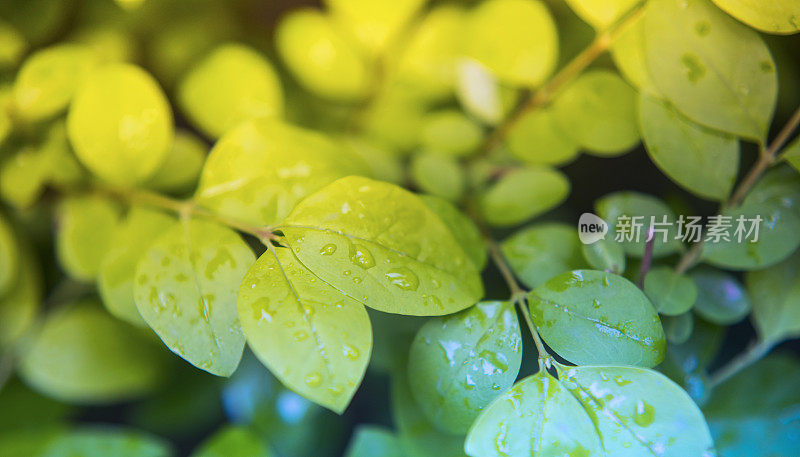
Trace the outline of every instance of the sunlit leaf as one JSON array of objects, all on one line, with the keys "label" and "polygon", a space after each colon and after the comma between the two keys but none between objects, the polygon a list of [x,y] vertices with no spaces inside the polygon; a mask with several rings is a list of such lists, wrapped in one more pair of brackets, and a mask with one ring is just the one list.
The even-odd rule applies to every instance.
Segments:
[{"label": "sunlit leaf", "polygon": [[20,260],[20,253],[17,238],[11,225],[5,218],[3,213],[0,213],[0,296],[7,292],[14,284]]},{"label": "sunlit leaf", "polygon": [[453,110],[442,110],[431,113],[425,117],[421,134],[421,142],[423,147],[433,152],[446,153],[458,156],[469,155],[477,150],[483,139],[483,131],[479,125],[459,111]]},{"label": "sunlit leaf", "polygon": [[457,201],[462,195],[465,189],[466,181],[463,170],[457,160],[450,156],[431,152],[424,152],[415,155],[412,160],[410,174],[421,191],[452,201]]},{"label": "sunlit leaf", "polygon": [[142,207],[133,207],[122,222],[116,226],[110,236],[109,246],[102,259],[99,270],[98,281],[98,287],[103,303],[111,314],[132,324],[140,326],[145,325],[134,300],[134,280],[137,264],[151,244],[172,225],[174,219],[164,213]]},{"label": "sunlit leaf", "polygon": [[224,44],[214,49],[191,69],[183,78],[178,87],[178,102],[181,108],[198,127],[209,136],[217,138],[245,120],[263,117],[280,116],[283,110],[283,96],[280,82],[276,73],[269,62],[253,49],[239,44]]},{"label": "sunlit leaf", "polygon": [[146,187],[164,192],[184,193],[188,191],[193,190],[198,180],[205,161],[208,148],[200,139],[187,131],[177,131],[171,148],[165,160],[145,184]]},{"label": "sunlit leaf", "polygon": [[777,94],[777,81],[775,65],[768,49],[758,34],[717,9],[709,0],[656,0],[649,3],[645,20],[645,45],[649,73],[658,90],[681,112],[696,122],[755,141],[763,142],[771,122]]},{"label": "sunlit leaf", "polygon": [[663,315],[673,316],[682,314],[691,309],[697,299],[698,293],[697,287],[692,279],[677,272],[672,267],[656,267],[647,272],[644,281],[644,291],[658,312]]},{"label": "sunlit leaf", "polygon": [[601,31],[616,22],[635,6],[640,0],[567,0],[567,4],[583,19],[597,29]]},{"label": "sunlit leaf", "polygon": [[86,167],[101,178],[114,184],[128,185],[140,182],[151,176],[166,158],[173,140],[173,123],[172,112],[167,99],[155,79],[138,67],[128,64],[111,64],[92,71],[76,94],[68,112],[67,123],[69,138],[77,156]]},{"label": "sunlit leaf", "polygon": [[318,277],[367,306],[386,312],[413,315],[440,315],[455,312],[474,304],[482,295],[482,285],[476,267],[458,244],[446,225],[418,197],[398,186],[353,176],[340,179],[305,199],[295,208],[280,227],[298,259]]},{"label": "sunlit leaf", "polygon": [[552,111],[547,109],[528,112],[513,125],[507,136],[507,144],[510,151],[516,158],[528,164],[535,165],[561,165],[574,159],[579,154],[579,146],[573,137],[562,129],[556,121]]},{"label": "sunlit leaf", "polygon": [[69,197],[60,202],[58,213],[59,226],[56,235],[57,256],[60,263],[67,273],[76,278],[83,280],[93,280],[98,274],[102,261],[111,245],[111,238],[119,219],[120,209],[116,203],[100,196],[88,195]]},{"label": "sunlit leaf", "polygon": [[[21,337],[31,326],[41,305],[43,292],[42,275],[38,259],[30,246],[24,245],[18,262],[16,274],[7,276],[13,281],[7,291],[0,295],[0,348],[7,347]],[[1,219],[0,224],[4,224]]]},{"label": "sunlit leaf", "polygon": [[338,413],[343,412],[359,385],[368,364],[372,343],[372,336],[368,316],[362,303],[342,293],[306,268],[290,250],[285,248],[271,248],[260,257],[243,279],[238,301],[239,314],[249,345],[262,362],[288,387],[303,396]]},{"label": "sunlit leaf", "polygon": [[585,73],[567,87],[556,99],[553,106],[554,116],[560,127],[564,131],[589,152],[602,156],[613,156],[626,152],[638,144],[639,134],[636,117],[636,93],[618,74],[605,70],[593,70]]},{"label": "sunlit leaf", "polygon": [[244,241],[232,230],[211,222],[193,219],[177,222],[158,238],[144,254],[137,266],[133,293],[139,314],[171,350],[196,366],[218,376],[228,376],[234,371],[240,360],[245,340],[237,315],[236,298],[240,282],[254,261],[253,253]]},{"label": "sunlit leaf", "polygon": [[270,120],[248,121],[228,133],[213,148],[204,166],[196,196],[197,203],[236,220],[257,224],[275,224],[281,221],[302,198],[341,177],[363,172],[363,164],[355,157],[322,134]]},{"label": "sunlit leaf", "polygon": [[19,363],[19,374],[28,385],[50,397],[70,402],[85,403],[109,403],[135,397],[151,391],[161,381],[163,373],[163,354],[150,335],[112,317],[94,300],[75,303],[70,303],[52,312],[26,343]]},{"label": "sunlit leaf", "polygon": [[655,366],[663,359],[666,345],[663,330],[657,314],[647,297],[633,284],[618,275],[591,270],[577,270],[559,275],[534,289],[529,295],[529,303],[533,320],[545,342],[564,358],[576,364],[607,363],[629,364],[648,367]]},{"label": "sunlit leaf", "polygon": [[398,154],[386,147],[381,146],[375,142],[362,138],[347,138],[343,140],[344,147],[346,148],[363,161],[369,171],[368,175],[375,179],[400,185],[405,178],[405,170]]},{"label": "sunlit leaf", "polygon": [[466,454],[475,457],[496,457],[513,456],[517,457],[560,456],[591,456],[604,454],[594,424],[582,406],[564,385],[544,370],[524,379],[491,403],[471,427],[465,445]]},{"label": "sunlit leaf", "polygon": [[537,0],[488,0],[481,3],[469,13],[464,33],[466,54],[483,64],[501,80],[512,85],[527,86],[535,86],[543,83],[553,70],[558,58],[558,37],[555,24],[545,4]]},{"label": "sunlit leaf", "polygon": [[568,195],[570,188],[570,184],[565,175],[556,170],[544,167],[526,167],[513,170],[505,174],[480,196],[479,204],[482,215],[487,223],[497,226],[507,226],[516,225],[558,206]]},{"label": "sunlit leaf", "polygon": [[699,125],[686,118],[667,103],[643,94],[639,103],[639,121],[647,151],[653,161],[667,176],[680,185],[698,196],[720,201],[728,197],[737,177],[739,165],[739,142],[735,137],[714,131]]},{"label": "sunlit leaf", "polygon": [[756,0],[713,0],[716,5],[741,21],[757,29],[768,33],[781,34],[791,34],[800,31],[800,5],[792,0],[777,0],[769,2],[764,2]]},{"label": "sunlit leaf", "polygon": [[324,0],[329,10],[332,18],[337,21],[353,35],[359,44],[369,53],[377,54],[382,51],[396,39],[420,8],[425,4],[427,0],[401,0],[389,2],[377,2],[370,0]]},{"label": "sunlit leaf", "polygon": [[456,241],[477,268],[478,270],[482,270],[485,266],[487,262],[487,255],[486,244],[479,229],[474,222],[451,203],[441,198],[428,195],[420,195],[420,198],[430,210],[436,214],[449,229]]},{"label": "sunlit leaf", "polygon": [[502,242],[501,247],[503,254],[515,273],[527,287],[537,287],[555,276],[568,271],[584,267],[585,263],[582,257],[580,244],[577,232],[574,227],[560,223],[543,223],[526,228],[517,232]]},{"label": "sunlit leaf", "polygon": [[507,302],[481,302],[472,307],[452,316],[430,320],[420,329],[411,347],[408,364],[408,378],[410,387],[420,409],[432,423],[444,431],[451,433],[465,433],[483,408],[498,395],[510,387],[518,375],[522,354],[522,342],[519,324],[514,306]]},{"label": "sunlit leaf", "polygon": [[247,428],[239,426],[227,426],[216,432],[196,449],[191,455],[191,457],[271,457],[273,454],[259,435]]}]

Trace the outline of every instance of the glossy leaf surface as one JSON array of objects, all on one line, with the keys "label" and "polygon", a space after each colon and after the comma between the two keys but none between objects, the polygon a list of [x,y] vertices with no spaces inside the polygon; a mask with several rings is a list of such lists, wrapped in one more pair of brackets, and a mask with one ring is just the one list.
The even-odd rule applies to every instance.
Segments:
[{"label": "glossy leaf surface", "polygon": [[586,266],[581,254],[581,247],[577,232],[574,227],[559,223],[541,223],[517,232],[502,242],[501,249],[503,254],[515,273],[527,287],[537,287],[559,274]]}]

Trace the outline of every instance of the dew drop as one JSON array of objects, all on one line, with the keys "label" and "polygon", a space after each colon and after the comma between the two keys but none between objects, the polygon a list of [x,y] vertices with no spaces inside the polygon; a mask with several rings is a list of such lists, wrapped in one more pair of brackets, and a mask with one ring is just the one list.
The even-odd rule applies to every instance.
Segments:
[{"label": "dew drop", "polygon": [[311,387],[316,387],[320,385],[322,380],[320,374],[316,372],[312,372],[307,375],[304,380],[307,385]]},{"label": "dew drop", "polygon": [[369,250],[363,246],[356,244],[351,244],[350,249],[349,256],[351,261],[354,265],[362,268],[367,269],[371,268],[375,266],[375,262],[374,258]]},{"label": "dew drop", "polygon": [[704,77],[706,71],[704,65],[700,61],[696,55],[687,53],[682,56],[681,61],[685,68],[685,72],[687,77],[690,82],[695,83]]},{"label": "dew drop", "polygon": [[352,361],[358,359],[359,355],[359,350],[354,347],[347,344],[344,344],[342,347],[343,353],[346,358]]},{"label": "dew drop", "polygon": [[653,406],[641,400],[640,399],[637,403],[633,419],[636,424],[642,427],[646,427],[653,423],[655,414],[655,410]]},{"label": "dew drop", "polygon": [[323,255],[331,255],[335,253],[337,248],[338,247],[334,244],[325,244],[320,250],[320,254]]},{"label": "dew drop", "polygon": [[303,341],[307,339],[308,338],[308,334],[306,331],[300,330],[294,333],[294,339],[297,341]]},{"label": "dew drop", "polygon": [[419,285],[419,280],[416,274],[406,267],[391,268],[385,275],[391,284],[403,290],[416,291]]}]

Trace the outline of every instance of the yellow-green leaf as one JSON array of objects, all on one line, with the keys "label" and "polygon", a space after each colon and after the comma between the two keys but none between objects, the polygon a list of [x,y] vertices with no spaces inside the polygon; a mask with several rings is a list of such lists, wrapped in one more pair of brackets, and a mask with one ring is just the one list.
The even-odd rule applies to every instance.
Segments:
[{"label": "yellow-green leaf", "polygon": [[354,176],[338,180],[302,201],[285,220],[281,228],[300,261],[321,279],[368,306],[386,312],[413,315],[441,315],[456,312],[477,302],[483,294],[481,281],[476,267],[458,244],[446,225],[415,195],[394,185]]},{"label": "yellow-green leaf", "polygon": [[466,177],[460,163],[454,158],[448,155],[431,152],[423,152],[417,154],[412,158],[410,170],[411,176],[418,187],[422,191],[450,201],[458,201],[465,190],[466,184]]},{"label": "yellow-green leaf", "polygon": [[0,295],[0,348],[5,348],[20,338],[33,324],[42,301],[43,287],[41,273],[38,259],[30,246],[23,245],[16,275],[3,277],[14,278],[8,290]]},{"label": "yellow-green leaf", "polygon": [[480,196],[479,205],[481,213],[486,222],[495,226],[509,226],[518,224],[558,206],[568,195],[570,188],[569,182],[565,176],[557,170],[545,167],[526,167],[510,171],[504,175]]},{"label": "yellow-green leaf", "polygon": [[800,4],[793,0],[773,0],[768,2],[761,0],[713,0],[716,5],[744,23],[764,32],[776,34],[791,34],[800,31]]},{"label": "yellow-green leaf", "polygon": [[165,192],[183,193],[193,190],[197,183],[207,155],[208,148],[204,142],[188,131],[178,131],[175,135],[171,149],[163,163],[145,184],[146,187]]},{"label": "yellow-green leaf", "polygon": [[369,361],[372,344],[372,334],[368,315],[362,303],[344,294],[306,268],[288,248],[269,248],[250,269],[242,282],[239,292],[238,307],[240,318],[249,346],[258,357],[287,387],[310,400],[341,414],[358,388]]},{"label": "yellow-green leaf", "polygon": [[427,0],[398,0],[389,2],[369,0],[324,0],[327,6],[332,18],[340,23],[356,40],[360,46],[370,54],[379,54],[396,39],[420,8],[425,4]]},{"label": "yellow-green leaf", "polygon": [[752,301],[753,319],[756,327],[763,340],[772,341],[779,341],[800,336],[800,282],[798,278],[800,274],[800,254],[796,253],[785,261],[763,270],[749,272],[746,276],[746,283]]},{"label": "yellow-green leaf", "polygon": [[241,280],[254,261],[254,255],[245,242],[233,231],[215,223],[195,219],[180,221],[167,230],[146,252],[137,265],[134,292],[135,302],[140,315],[170,349],[197,367],[219,376],[229,376],[236,368],[241,357],[245,341],[237,314],[236,299]]},{"label": "yellow-green leaf", "polygon": [[10,223],[5,219],[4,214],[0,213],[0,297],[12,287],[15,281],[20,259],[20,255],[18,243],[13,229]]},{"label": "yellow-green leaf", "polygon": [[94,280],[98,273],[102,262],[111,245],[111,238],[119,219],[120,209],[117,204],[103,197],[94,195],[68,197],[59,204],[58,211],[58,229],[56,233],[56,250],[58,259],[61,265],[68,274],[79,279],[89,281]]},{"label": "yellow-green leaf", "polygon": [[584,20],[599,30],[603,30],[616,22],[641,1],[639,0],[567,0],[567,4]]}]

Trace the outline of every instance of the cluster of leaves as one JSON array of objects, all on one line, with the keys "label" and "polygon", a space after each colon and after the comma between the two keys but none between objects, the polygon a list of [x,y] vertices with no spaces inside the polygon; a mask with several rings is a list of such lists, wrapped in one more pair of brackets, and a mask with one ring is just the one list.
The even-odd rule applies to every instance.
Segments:
[{"label": "cluster of leaves", "polygon": [[[146,399],[133,425],[184,412],[175,422],[201,421],[206,405],[189,396],[221,396],[231,422],[194,450],[196,456],[323,455],[308,436],[342,426],[321,408],[343,414],[369,369],[390,376],[393,429],[361,425],[348,445],[347,456],[634,456],[789,455],[798,448],[795,389],[800,363],[792,356],[764,356],[777,344],[800,335],[800,139],[790,142],[800,111],[773,137],[770,132],[778,103],[779,67],[797,82],[796,52],[772,55],[761,34],[790,35],[800,31],[800,5],[794,0],[566,0],[484,0],[476,2],[326,0],[321,7],[281,10],[271,40],[264,41],[256,2],[151,0],[19,1],[0,4],[0,403],[25,409],[35,401],[55,417],[63,404],[99,405]],[[593,210],[612,226],[607,238],[584,246],[573,223],[536,221],[497,242],[492,235],[550,213],[568,198],[572,184],[562,168],[584,154],[608,158],[634,151],[641,142],[657,168],[690,196],[720,204],[720,215],[761,219],[758,242],[682,243],[674,230],[650,243],[614,239],[620,215],[672,222],[689,205],[630,190],[599,196]],[[136,430],[40,423],[25,428],[0,426],[0,455],[167,456],[173,450],[164,440]],[[725,329],[750,315],[758,334],[753,346],[709,375]],[[163,390],[176,369],[170,351],[200,370],[227,379],[222,385],[191,387],[201,372],[180,375],[175,392]],[[481,275],[491,258],[511,293],[489,301]],[[739,184],[741,144],[759,149],[759,159]],[[744,392],[768,387],[768,397],[754,406]],[[522,359],[539,360],[530,376]]]}]

